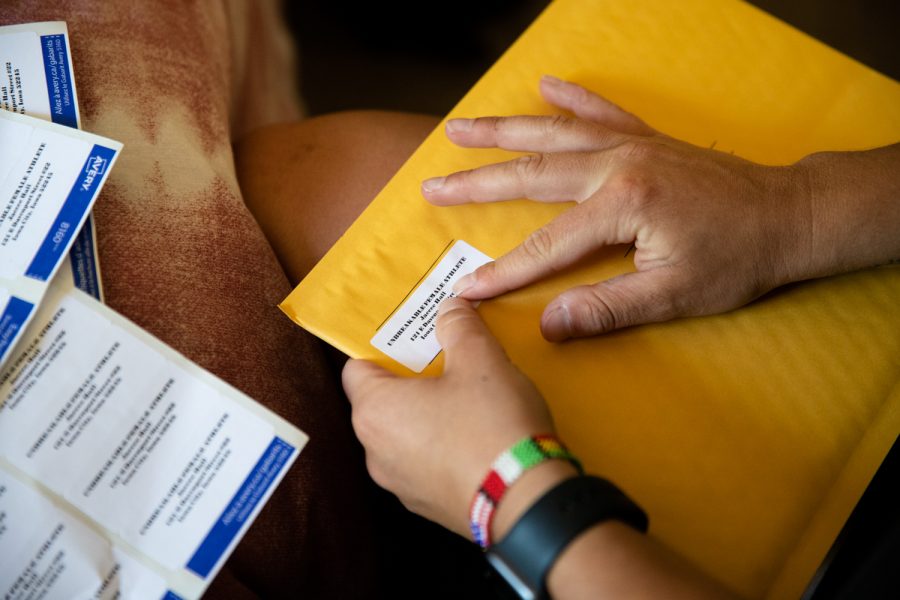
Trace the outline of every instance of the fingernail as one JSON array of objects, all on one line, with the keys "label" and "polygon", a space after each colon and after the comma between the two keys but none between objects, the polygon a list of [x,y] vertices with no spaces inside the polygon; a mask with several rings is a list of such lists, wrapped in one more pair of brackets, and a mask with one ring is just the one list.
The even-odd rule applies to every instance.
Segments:
[{"label": "fingernail", "polygon": [[541,81],[546,84],[553,86],[557,86],[561,85],[565,83],[564,81],[558,78],[551,75],[543,75]]},{"label": "fingernail", "polygon": [[458,295],[462,295],[465,291],[473,287],[476,282],[476,272],[473,272],[462,277],[454,284],[453,289],[454,294]]},{"label": "fingernail", "polygon": [[457,118],[448,120],[446,124],[446,130],[449,132],[465,132],[469,131],[473,128],[474,120],[472,119],[467,119]]},{"label": "fingernail", "polygon": [[559,303],[546,311],[542,324],[545,329],[550,328],[557,330],[562,330],[565,336],[560,336],[560,339],[569,336],[572,330],[572,326],[571,317],[568,306],[564,303]]},{"label": "fingernail", "polygon": [[435,177],[423,181],[422,186],[422,190],[427,193],[434,192],[442,188],[445,182],[446,177]]}]

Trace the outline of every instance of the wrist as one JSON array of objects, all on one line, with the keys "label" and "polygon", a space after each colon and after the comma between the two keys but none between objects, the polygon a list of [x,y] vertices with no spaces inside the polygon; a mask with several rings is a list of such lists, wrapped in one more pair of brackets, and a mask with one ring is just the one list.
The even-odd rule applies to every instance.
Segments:
[{"label": "wrist", "polygon": [[816,253],[813,248],[817,226],[814,221],[816,213],[812,200],[814,196],[811,186],[815,180],[814,165],[801,161],[793,165],[781,167],[762,167],[766,170],[763,188],[766,199],[761,205],[761,223],[762,229],[759,234],[758,250],[767,254],[768,261],[762,263],[770,265],[769,280],[763,282],[764,292],[792,282],[816,277],[818,268],[815,263]]},{"label": "wrist", "polygon": [[[567,548],[593,530],[605,531],[608,526],[607,521],[618,520],[639,532],[645,532],[648,524],[646,514],[620,490],[608,481],[597,477],[580,475],[565,478],[541,495],[516,521],[502,539],[488,549],[487,559],[499,574],[524,598],[546,598],[548,575],[565,555],[570,555]],[[596,541],[597,536],[591,533],[588,538]],[[576,551],[583,556],[583,550]]]},{"label": "wrist", "polygon": [[816,153],[803,158],[789,168],[793,176],[794,185],[791,203],[798,208],[786,225],[788,230],[786,234],[796,240],[793,247],[792,261],[796,269],[785,279],[784,283],[820,277],[830,274],[829,266],[835,263],[833,234],[827,224],[835,218],[827,213],[832,203],[826,200],[831,192],[832,184],[829,180],[829,172],[833,167],[833,153]]},{"label": "wrist", "polygon": [[470,527],[474,541],[485,549],[492,545],[494,525],[498,507],[504,503],[511,488],[517,486],[521,482],[522,476],[538,469],[539,475],[527,477],[523,490],[514,494],[514,508],[527,499],[534,491],[542,489],[548,483],[560,480],[555,470],[538,468],[550,461],[563,460],[571,464],[577,473],[581,473],[580,463],[553,434],[541,434],[523,437],[502,452],[493,462],[470,505]]},{"label": "wrist", "polygon": [[837,274],[887,263],[900,258],[900,203],[896,200],[900,192],[900,177],[897,173],[900,160],[900,143],[887,147],[857,152],[822,152],[809,155],[790,167],[796,174],[800,194],[797,202],[805,211],[794,234],[807,240],[801,247],[797,261],[802,267],[798,275],[789,280],[807,279]]},{"label": "wrist", "polygon": [[549,460],[533,468],[522,475],[515,485],[511,487],[505,496],[503,502],[499,505],[495,514],[491,532],[493,540],[501,540],[527,509],[547,492],[566,479],[577,476],[578,472],[572,464],[563,460]]}]

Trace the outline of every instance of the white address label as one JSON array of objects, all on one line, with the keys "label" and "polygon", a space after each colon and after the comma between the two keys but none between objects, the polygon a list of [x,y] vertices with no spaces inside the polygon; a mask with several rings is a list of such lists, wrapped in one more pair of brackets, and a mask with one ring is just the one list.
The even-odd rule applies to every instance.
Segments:
[{"label": "white address label", "polygon": [[455,242],[446,254],[401,305],[378,330],[370,342],[376,348],[412,371],[419,373],[433,361],[441,349],[434,333],[438,305],[444,300],[453,296],[452,288],[459,279],[492,259],[462,240]]}]

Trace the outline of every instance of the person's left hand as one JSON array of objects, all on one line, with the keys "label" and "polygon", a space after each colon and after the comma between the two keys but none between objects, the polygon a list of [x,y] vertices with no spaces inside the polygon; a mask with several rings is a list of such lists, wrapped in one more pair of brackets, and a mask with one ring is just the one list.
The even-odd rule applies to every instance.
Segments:
[{"label": "person's left hand", "polygon": [[441,377],[412,379],[399,377],[372,363],[359,360],[348,361],[343,372],[343,385],[352,404],[352,422],[358,437],[365,448],[368,470],[377,483],[397,495],[407,508],[468,538],[468,507],[482,479],[498,454],[524,436],[554,432],[550,414],[542,397],[532,383],[513,365],[472,306],[467,301],[455,298],[445,301],[440,308],[436,333],[445,353],[445,369]]},{"label": "person's left hand", "polygon": [[[707,148],[698,147],[663,134],[606,99],[573,83],[546,76],[539,86],[548,103],[573,112],[574,116],[519,116],[448,120],[447,136],[462,147],[493,147],[533,153],[516,159],[423,181],[422,192],[430,203],[441,206],[528,198],[540,202],[576,201],[574,205],[531,234],[518,247],[460,279],[454,289],[460,296],[474,301],[492,298],[556,274],[611,244],[633,244],[635,271],[569,288],[548,304],[541,319],[541,331],[549,342],[600,334],[622,328],[684,317],[716,314],[732,310],[783,284],[825,274],[816,256],[834,254],[834,246],[826,241],[818,252],[813,251],[835,210],[818,210],[810,193],[809,165],[765,166]],[[885,217],[893,204],[885,201],[876,210]]]}]

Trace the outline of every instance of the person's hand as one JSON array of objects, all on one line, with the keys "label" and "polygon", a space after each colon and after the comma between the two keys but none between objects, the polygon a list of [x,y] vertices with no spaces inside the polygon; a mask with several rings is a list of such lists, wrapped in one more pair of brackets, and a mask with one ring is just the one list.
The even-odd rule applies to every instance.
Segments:
[{"label": "person's hand", "polygon": [[[407,508],[469,538],[468,508],[494,458],[524,436],[553,432],[553,424],[543,398],[526,377],[515,368],[470,303],[457,297],[442,302],[436,331],[445,353],[445,370],[439,378],[400,378],[372,363],[359,360],[348,361],[343,372],[343,384],[352,405],[352,424],[366,452],[367,467],[375,482],[397,495]],[[598,523],[583,532],[562,552],[548,574],[547,585],[553,598],[652,597],[710,599],[729,598],[727,592],[628,526],[613,520]],[[550,459],[527,471],[510,487],[497,508],[491,536],[500,541],[529,506],[564,479],[577,475],[573,466],[566,461]]]},{"label": "person's hand", "polygon": [[800,169],[793,167],[766,167],[717,151],[697,147],[657,132],[636,117],[579,86],[545,76],[539,89],[549,103],[574,113],[576,117],[554,116],[493,117],[449,120],[445,129],[452,142],[464,147],[494,147],[535,153],[514,160],[427,180],[422,187],[425,198],[433,204],[444,205],[526,198],[543,202],[577,201],[576,205],[533,234],[513,250],[459,282],[456,289],[465,299],[488,299],[523,286],[559,271],[609,244],[633,244],[636,272],[565,291],[547,306],[540,321],[543,334],[550,341],[596,334],[624,327],[680,317],[719,313],[741,306],[777,286],[809,275],[804,259],[812,242],[811,208]]},{"label": "person's hand", "polygon": [[496,456],[521,438],[529,435],[553,432],[552,420],[542,397],[530,381],[513,365],[472,306],[462,299],[450,299],[441,304],[436,333],[445,353],[445,369],[441,377],[415,379],[398,377],[370,362],[355,360],[348,361],[343,372],[343,384],[352,405],[352,424],[365,449],[368,470],[377,483],[397,495],[407,508],[467,537],[469,504]]}]

